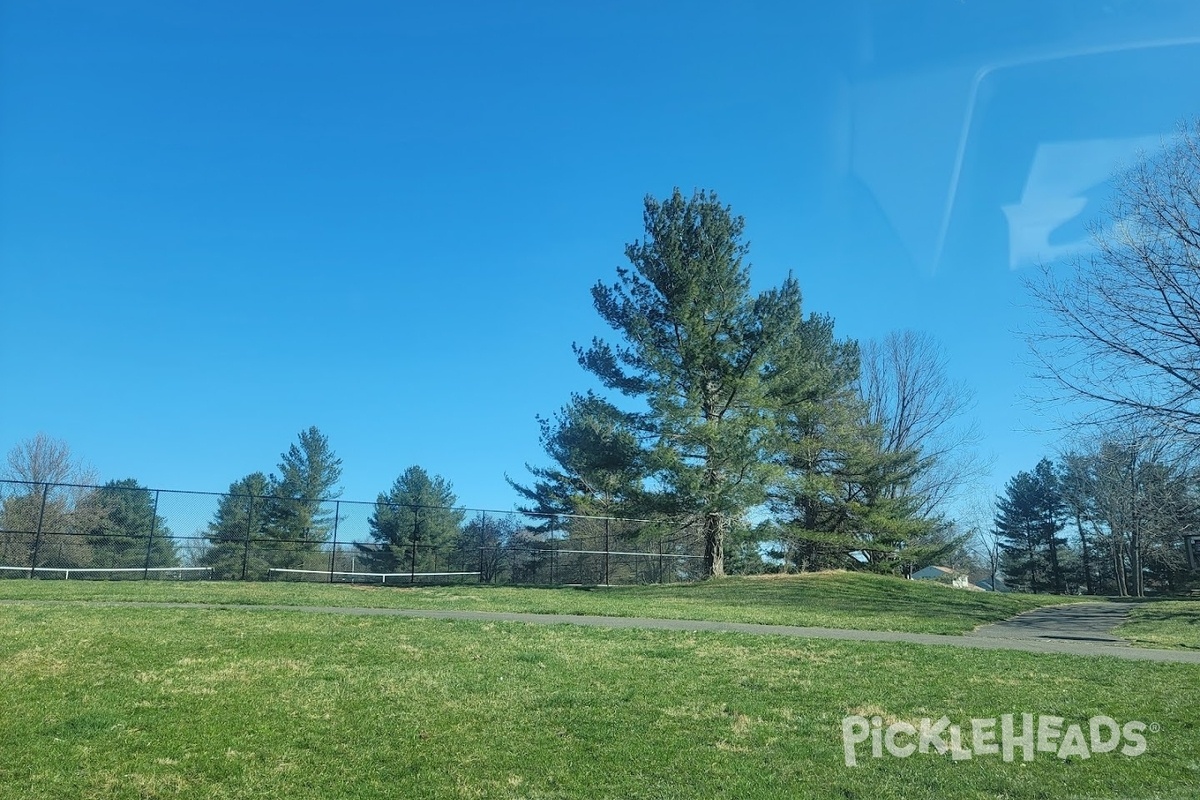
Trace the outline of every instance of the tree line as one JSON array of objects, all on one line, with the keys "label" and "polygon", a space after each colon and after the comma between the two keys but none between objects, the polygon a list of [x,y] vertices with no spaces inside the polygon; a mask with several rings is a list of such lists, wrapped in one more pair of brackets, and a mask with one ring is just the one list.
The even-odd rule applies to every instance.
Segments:
[{"label": "tree line", "polygon": [[[0,509],[0,566],[28,566],[36,560],[35,548],[43,546],[42,560],[57,567],[72,568],[100,566],[108,568],[142,568],[146,566],[177,566],[181,563],[176,543],[164,517],[158,515],[153,493],[133,479],[111,480],[97,487],[95,473],[74,459],[67,444],[41,433],[13,447],[8,454],[5,474],[22,488],[4,495]],[[37,530],[52,532],[44,544],[27,534]]]},{"label": "tree line", "polygon": [[[973,433],[960,424],[971,394],[949,380],[943,351],[928,335],[902,331],[866,345],[836,336],[830,316],[803,312],[800,285],[791,275],[778,287],[752,293],[744,221],[709,191],[685,197],[677,190],[665,200],[645,198],[643,237],[624,248],[630,266],[618,268],[616,282],[595,284],[592,305],[618,337],[574,347],[578,362],[604,389],[578,392],[551,418],[539,418],[540,440],[551,463],[529,467],[531,480],[507,479],[523,501],[520,510],[543,521],[507,536],[560,538],[578,534],[578,517],[599,516],[647,520],[657,535],[687,529],[701,532],[704,576],[775,569],[796,570],[842,567],[900,573],[930,563],[961,547],[964,538],[946,513],[946,503],[979,468],[968,456]],[[253,472],[232,483],[205,532],[205,545],[195,560],[222,575],[261,575],[271,568],[304,568],[316,563],[337,523],[328,503],[340,496],[341,461],[315,426],[282,454],[276,473]],[[449,482],[414,465],[379,495],[368,525],[371,542],[360,547],[362,561],[377,571],[414,569],[415,560],[477,535],[459,511]]]},{"label": "tree line", "polygon": [[[963,555],[966,537],[946,509],[981,468],[971,456],[974,432],[962,422],[971,393],[950,381],[943,351],[928,335],[902,331],[865,344],[837,336],[831,316],[804,311],[799,283],[790,274],[780,285],[753,292],[744,220],[710,191],[644,198],[642,236],[625,246],[626,264],[591,289],[592,306],[613,335],[572,347],[592,386],[573,393],[556,413],[538,419],[546,464],[529,465],[526,479],[506,478],[521,498],[521,510],[544,521],[524,535],[569,536],[571,519],[590,515],[639,519],[698,530],[702,541],[703,574],[840,567],[898,573]],[[1095,227],[1095,247],[1065,266],[1050,265],[1028,283],[1045,321],[1029,338],[1056,403],[1073,398],[1071,427],[1102,431],[1090,446],[1069,450],[1013,477],[999,498],[984,548],[992,573],[1027,591],[1147,593],[1187,583],[1185,536],[1195,531],[1197,426],[1200,404],[1200,122],[1117,177],[1107,218]],[[278,474],[254,473],[234,482],[206,531],[206,563],[232,572],[248,537],[274,544],[257,568],[303,564],[324,546],[336,521],[322,504],[339,496],[340,462],[315,427],[283,454]],[[421,555],[465,541],[471,525],[455,506],[449,482],[413,466],[378,497],[361,556],[375,570],[413,569]],[[97,533],[157,523],[136,482],[125,480],[81,496],[57,495],[40,514],[71,515]],[[34,513],[31,495],[4,500],[5,520]],[[113,551],[113,561],[134,559]]]},{"label": "tree line", "polygon": [[1106,210],[1092,226],[1092,247],[1060,264],[1048,264],[1026,283],[1039,313],[1039,326],[1026,334],[1040,369],[1038,376],[1050,390],[1045,403],[1073,438],[1061,454],[1011,478],[999,502],[989,544],[993,571],[999,569],[1015,587],[1030,591],[1076,591],[1137,596],[1183,589],[1197,583],[1187,550],[1189,539],[1200,532],[1200,464],[1197,460],[1200,417],[1200,120],[1182,124],[1176,135],[1114,176]]},{"label": "tree line", "polygon": [[130,478],[98,484],[95,473],[75,460],[67,443],[40,434],[10,450],[0,505],[0,566],[24,567],[3,573],[13,578],[32,565],[51,569],[210,567],[215,578],[264,580],[276,569],[422,575],[468,572],[486,582],[622,582],[687,578],[670,558],[687,549],[669,546],[654,565],[600,561],[597,548],[618,551],[648,539],[644,525],[592,519],[559,520],[540,525],[495,512],[468,512],[460,507],[450,481],[415,464],[402,472],[387,491],[380,492],[366,521],[369,541],[335,541],[339,509],[341,462],[320,429],[311,426],[281,456],[276,473],[253,472],[231,483],[206,525],[191,536],[177,537],[158,510],[159,493]]},{"label": "tree line", "polygon": [[1011,479],[999,501],[991,544],[992,568],[1001,571],[1009,587],[1020,591],[1138,596],[1181,590],[1193,580],[1182,534],[1197,530],[1200,508],[1195,488],[1200,477],[1199,465],[1183,463],[1165,450],[1162,442],[1149,437],[1127,440],[1105,437],[1084,449],[1069,450],[1056,460],[1042,459],[1032,471],[1022,471]]}]

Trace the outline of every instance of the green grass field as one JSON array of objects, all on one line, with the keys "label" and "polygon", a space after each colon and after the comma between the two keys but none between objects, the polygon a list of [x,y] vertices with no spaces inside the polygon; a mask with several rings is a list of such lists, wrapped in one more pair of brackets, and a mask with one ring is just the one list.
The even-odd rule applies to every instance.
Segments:
[{"label": "green grass field", "polygon": [[[260,611],[0,604],[0,678],[5,704],[0,732],[0,798],[785,798],[1191,798],[1200,782],[1200,666],[908,645],[834,642],[762,636],[534,626]],[[1085,760],[1038,752],[1032,762],[1006,762],[996,754],[956,762],[947,755],[871,758],[869,745],[859,745],[859,767],[845,765],[840,720],[850,713],[901,721],[945,715],[957,723],[1021,712],[1059,716],[1079,725],[1097,713],[1150,725],[1144,754],[1095,753]]]},{"label": "green grass field", "polygon": [[[0,798],[731,797],[1183,798],[1200,782],[1200,666],[880,643],[854,643],[731,634],[593,629],[223,609],[121,607],[120,601],[490,610],[684,618],[955,634],[1062,598],[982,594],[870,575],[826,573],[766,579],[728,579],[692,585],[579,589],[469,586],[411,589],[287,583],[0,581],[0,625],[0,680],[6,704],[0,735]],[[859,766],[846,766],[840,720],[851,713],[891,722],[946,717],[956,723],[1022,713],[1057,716],[1084,729],[1095,714],[1151,725],[1144,754],[1094,753],[1087,759],[1040,753],[1029,763],[988,754],[957,762],[947,755],[871,758],[870,742],[858,745]],[[1199,647],[1200,602],[1131,603],[1133,619],[1119,633],[1146,647]]]},{"label": "green grass field", "polygon": [[855,573],[834,572],[764,578],[728,578],[693,584],[579,588],[502,587],[472,584],[450,587],[409,589],[309,583],[250,583],[232,582],[0,580],[0,599],[32,599],[196,602],[497,611],[686,619],[949,634],[959,633],[1041,606],[1085,599],[967,592],[929,582]]},{"label": "green grass field", "polygon": [[1131,606],[1131,620],[1114,631],[1118,635],[1141,647],[1200,649],[1200,599],[1185,600],[1169,600],[1137,603]]}]

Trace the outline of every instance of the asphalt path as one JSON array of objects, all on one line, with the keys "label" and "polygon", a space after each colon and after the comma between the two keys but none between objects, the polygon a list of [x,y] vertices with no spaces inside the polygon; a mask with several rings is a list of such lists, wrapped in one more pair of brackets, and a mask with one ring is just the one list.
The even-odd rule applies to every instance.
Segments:
[{"label": "asphalt path", "polygon": [[978,628],[970,635],[1010,639],[1028,639],[1089,642],[1120,646],[1126,642],[1112,634],[1112,630],[1127,620],[1129,615],[1128,606],[1117,603],[1079,603],[1046,607],[1030,611],[1000,622]]},{"label": "asphalt path", "polygon": [[[1099,639],[1097,627],[1118,625],[1121,617],[1090,607],[1111,605],[1099,603],[1049,607],[982,628],[965,635],[944,635],[691,620],[529,613],[275,605],[25,600],[4,600],[0,605],[83,605],[91,607],[181,609],[251,612],[293,612],[348,616],[376,616],[540,625],[570,625],[616,629],[639,629],[767,635],[845,641],[902,643],[988,650],[1004,650],[1084,656],[1105,656],[1131,660],[1200,664],[1200,651],[1134,648],[1113,637]],[[1035,614],[1043,614],[1032,621],[1023,619]],[[1008,632],[996,635],[996,629]]]}]

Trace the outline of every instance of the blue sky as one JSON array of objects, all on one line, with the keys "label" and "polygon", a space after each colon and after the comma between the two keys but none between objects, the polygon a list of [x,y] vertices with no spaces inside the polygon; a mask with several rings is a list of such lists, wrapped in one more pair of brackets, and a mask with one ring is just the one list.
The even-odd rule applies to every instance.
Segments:
[{"label": "blue sky", "polygon": [[0,450],[40,431],[65,440],[105,478],[133,477],[152,487],[220,491],[247,472],[272,469],[301,428],[319,425],[344,461],[344,498],[371,499],[414,462],[450,479],[465,505],[510,509],[515,499],[503,478],[541,460],[535,419],[593,384],[574,361],[570,345],[605,332],[590,305],[589,286],[613,279],[626,242],[640,236],[642,196],[711,188],[746,218],[757,290],[797,274],[808,310],[831,314],[841,336],[867,340],[904,327],[931,332],[947,347],[952,375],[975,391],[982,452],[994,465],[980,492],[990,498],[1009,476],[1053,450],[1058,437],[1023,398],[1037,391],[1019,331],[1034,324],[1021,281],[1034,261],[1077,250],[1085,221],[1103,209],[1103,174],[1195,113],[1200,11],[1187,3],[998,2],[696,3],[79,3],[8,0],[0,15]]}]

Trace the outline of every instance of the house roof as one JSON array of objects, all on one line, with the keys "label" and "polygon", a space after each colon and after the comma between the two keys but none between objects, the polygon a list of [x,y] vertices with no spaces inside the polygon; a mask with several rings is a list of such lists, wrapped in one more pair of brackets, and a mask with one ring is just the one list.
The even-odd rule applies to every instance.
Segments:
[{"label": "house roof", "polygon": [[930,565],[912,574],[917,575],[928,571],[933,570],[945,575],[952,576],[958,574],[956,571],[948,567],[934,565]]}]

